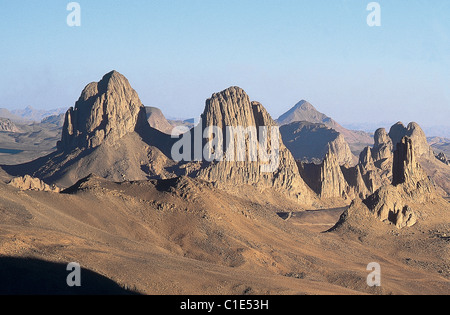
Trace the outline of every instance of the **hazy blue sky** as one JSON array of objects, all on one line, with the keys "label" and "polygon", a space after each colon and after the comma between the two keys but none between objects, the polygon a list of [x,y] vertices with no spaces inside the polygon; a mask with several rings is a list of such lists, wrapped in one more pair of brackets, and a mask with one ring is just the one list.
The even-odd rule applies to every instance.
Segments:
[{"label": "hazy blue sky", "polygon": [[29,105],[39,108],[69,107],[74,105],[85,85],[98,80],[113,68],[127,77],[145,105],[160,107],[167,116],[189,117],[201,114],[206,99],[213,93],[234,85],[244,88],[253,100],[261,101],[275,119],[302,99],[308,100],[320,110],[342,123],[360,121],[416,121],[424,125],[450,125],[450,0],[391,0],[377,1],[381,6],[381,27],[370,27],[366,24],[368,0],[179,0],[77,1],[81,6],[81,27],[69,27],[66,23],[68,1],[58,0],[26,1],[0,0],[0,107],[21,108]]}]

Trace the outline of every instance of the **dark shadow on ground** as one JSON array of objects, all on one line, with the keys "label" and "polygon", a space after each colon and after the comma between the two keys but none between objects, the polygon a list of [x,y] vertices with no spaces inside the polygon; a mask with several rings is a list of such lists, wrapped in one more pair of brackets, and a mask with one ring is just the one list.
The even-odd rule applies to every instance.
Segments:
[{"label": "dark shadow on ground", "polygon": [[67,264],[54,263],[36,259],[5,257],[0,257],[0,295],[137,295],[137,293],[123,288],[115,282],[95,272],[85,269],[81,265],[81,287],[69,287],[66,282],[67,278],[73,270],[66,271]]}]

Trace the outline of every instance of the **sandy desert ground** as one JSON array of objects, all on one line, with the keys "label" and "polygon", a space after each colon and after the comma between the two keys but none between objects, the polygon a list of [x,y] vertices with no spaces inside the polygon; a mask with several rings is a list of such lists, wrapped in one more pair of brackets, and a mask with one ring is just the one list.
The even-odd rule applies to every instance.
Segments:
[{"label": "sandy desert ground", "polygon": [[[212,184],[189,178],[153,181],[114,183],[92,176],[60,194],[48,192],[21,191],[0,182],[0,252],[3,260],[11,259],[38,262],[29,264],[9,263],[3,273],[16,274],[20,268],[34,268],[27,274],[34,275],[45,274],[46,264],[54,264],[60,268],[60,277],[42,281],[19,278],[0,286],[3,293],[18,287],[16,282],[31,283],[41,292],[47,282],[65,285],[67,273],[65,268],[69,262],[78,262],[84,270],[94,273],[91,283],[97,283],[98,292],[154,294],[271,294],[275,295],[306,294],[449,294],[450,286],[448,203],[444,205],[446,212],[432,210],[443,206],[431,204],[424,211],[428,218],[409,229],[399,230],[368,215],[360,214],[333,231],[328,232],[344,209],[303,212],[297,205],[274,194],[243,186],[239,195],[217,190]],[[382,287],[369,288],[366,281],[369,272],[366,268],[370,262],[380,263]],[[276,213],[294,213],[287,222]],[[92,292],[93,288],[86,284],[83,289]]]}]

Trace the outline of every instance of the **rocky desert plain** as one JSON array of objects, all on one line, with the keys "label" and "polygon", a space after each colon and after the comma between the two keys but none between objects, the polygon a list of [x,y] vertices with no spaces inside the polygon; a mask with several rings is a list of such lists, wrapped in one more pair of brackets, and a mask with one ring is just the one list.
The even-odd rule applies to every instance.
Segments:
[{"label": "rocky desert plain", "polygon": [[[302,101],[277,119],[272,118],[261,103],[252,100],[241,87],[230,87],[207,98],[199,124],[167,120],[162,109],[144,106],[125,76],[114,70],[96,82],[88,84],[72,107],[27,120],[26,113],[0,112],[0,294],[75,294],[214,295],[424,295],[446,295],[450,293],[450,167],[442,139],[428,138],[418,124],[398,122],[388,130],[381,128],[371,133],[349,130],[317,110],[308,101]],[[270,153],[276,153],[278,166],[269,172],[264,171],[267,161],[262,159],[212,161],[196,156],[197,136],[210,126],[215,126],[224,132],[218,139],[225,139],[227,127],[271,127],[280,132],[270,135],[267,143]],[[72,288],[66,284],[66,266],[73,261],[82,267],[82,287]],[[378,286],[368,285],[371,262],[381,266]],[[184,136],[187,140],[181,154],[187,158],[181,161],[173,157],[173,149]],[[251,137],[247,134],[244,138],[245,156],[250,153]],[[238,154],[219,141],[225,155]],[[212,139],[207,137],[200,140],[200,146]]]}]

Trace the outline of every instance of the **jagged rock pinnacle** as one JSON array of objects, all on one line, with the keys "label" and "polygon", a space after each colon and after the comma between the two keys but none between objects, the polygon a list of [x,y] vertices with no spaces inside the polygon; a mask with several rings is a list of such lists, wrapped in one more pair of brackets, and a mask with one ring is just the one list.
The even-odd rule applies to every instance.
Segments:
[{"label": "jagged rock pinnacle", "polygon": [[113,143],[128,133],[134,131],[142,125],[146,123],[146,116],[145,109],[134,89],[132,89],[127,79],[117,71],[112,71],[104,76],[101,81],[88,84],[83,91],[74,108],[70,108],[66,113],[61,140],[58,144],[59,150],[69,151],[76,148],[94,148],[106,141]]}]

